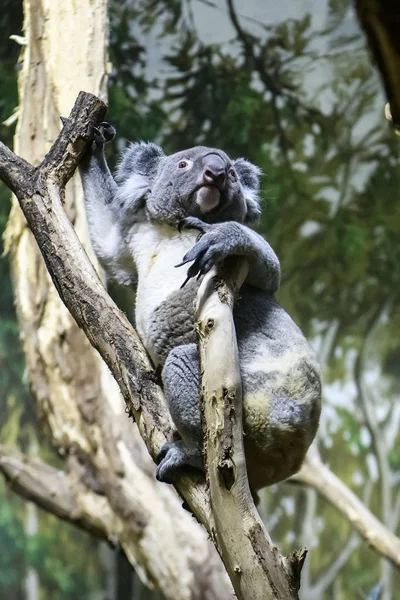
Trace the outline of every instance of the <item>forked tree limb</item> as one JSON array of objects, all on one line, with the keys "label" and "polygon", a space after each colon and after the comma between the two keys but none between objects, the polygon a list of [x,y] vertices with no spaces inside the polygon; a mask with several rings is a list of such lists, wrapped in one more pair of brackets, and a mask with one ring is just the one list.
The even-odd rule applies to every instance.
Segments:
[{"label": "forked tree limb", "polygon": [[[118,309],[107,293],[81,245],[62,207],[63,189],[76,168],[88,144],[92,140],[94,128],[104,118],[106,106],[93,95],[81,92],[71,113],[54,145],[39,167],[35,168],[20,159],[0,143],[0,177],[16,195],[29,226],[35,237],[52,279],[62,300],[93,346],[99,351],[118,383],[129,411],[134,418],[153,459],[165,441],[171,437],[173,426],[153,369],[138,337],[123,313]],[[256,598],[296,599],[298,586],[292,584],[299,579],[290,575],[292,561],[285,561],[272,547],[259,525],[253,533],[252,552],[264,567],[253,573],[253,579],[258,582]],[[182,476],[177,487],[194,514],[213,536],[214,518],[210,508],[208,491],[202,481],[188,476]],[[240,598],[251,597],[250,588],[242,584],[237,565],[230,563],[231,556],[222,553],[229,574],[235,572]],[[275,564],[266,566],[268,560],[275,560]],[[239,555],[244,548],[238,548]]]},{"label": "forked tree limb", "polygon": [[[68,129],[75,132],[68,144],[62,131],[40,167],[35,168],[17,156],[0,142],[0,178],[16,195],[29,226],[34,235],[56,289],[70,313],[107,364],[120,387],[129,413],[135,420],[152,458],[156,457],[161,447],[172,435],[173,425],[164,401],[163,395],[152,366],[139,338],[126,317],[117,307],[108,294],[94,269],[62,207],[62,190],[58,182],[65,182],[72,173],[71,160],[77,166],[93,133],[93,129],[104,117],[106,110],[105,104],[91,94],[81,92],[67,121]],[[204,484],[200,480],[196,485],[192,485],[194,477],[182,476],[179,490],[201,523],[208,524],[211,517],[208,495]],[[49,168],[50,163],[56,167],[55,173]],[[66,162],[62,162],[64,149]]]},{"label": "forked tree limb", "polygon": [[197,295],[196,316],[202,375],[202,407],[207,481],[209,485],[215,528],[212,532],[239,599],[266,600],[290,598],[297,598],[300,585],[300,573],[306,554],[305,550],[299,551],[287,558],[281,555],[272,542],[255,507],[248,483],[242,430],[242,388],[236,335],[232,312],[234,301],[248,272],[248,263],[246,259],[232,257],[225,260],[222,266],[212,269],[204,278]]}]

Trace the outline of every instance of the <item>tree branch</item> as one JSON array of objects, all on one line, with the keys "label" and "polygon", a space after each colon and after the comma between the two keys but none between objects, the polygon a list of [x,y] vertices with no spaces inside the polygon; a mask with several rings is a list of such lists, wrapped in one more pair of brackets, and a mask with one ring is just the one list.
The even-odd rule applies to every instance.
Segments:
[{"label": "tree branch", "polygon": [[9,188],[14,193],[18,189],[27,193],[29,188],[26,189],[27,182],[33,179],[37,170],[25,160],[17,156],[8,148],[0,142],[0,178]]},{"label": "tree branch", "polygon": [[[163,443],[172,436],[173,426],[153,369],[138,337],[123,313],[118,309],[108,295],[82,247],[62,207],[63,186],[72,174],[84,152],[86,144],[90,142],[94,127],[104,118],[105,106],[94,96],[81,92],[68,120],[64,124],[63,130],[42,164],[36,169],[28,171],[27,185],[19,185],[17,180],[23,179],[25,171],[17,169],[18,159],[0,143],[0,164],[4,166],[0,175],[6,183],[10,180],[7,170],[6,158],[10,158],[17,183],[14,190],[29,226],[34,235],[60,297],[90,341],[103,358],[119,385],[130,414],[135,420],[151,456],[155,457]],[[275,578],[264,590],[259,589],[255,598],[264,598],[269,589],[269,598],[274,598],[275,583],[280,577],[286,584],[286,590],[298,590],[300,569],[305,555],[278,560],[279,555],[263,537],[263,527],[259,524],[252,531],[253,554],[258,552],[258,563],[264,568],[266,581],[270,568]],[[214,522],[210,507],[208,493],[203,482],[193,477],[182,476],[179,481],[178,489],[197,518],[208,530],[213,538]],[[121,516],[127,503],[120,499],[125,491],[115,478],[106,478],[107,496],[114,511]],[[135,526],[139,527],[140,533],[143,524],[137,523],[129,512],[128,519],[131,534],[135,536]],[[267,565],[268,560],[275,560],[279,565]],[[278,598],[298,597],[291,593]],[[236,580],[241,579],[236,572]]]},{"label": "tree branch", "polygon": [[[215,525],[213,533],[239,600],[250,598],[264,600],[297,598],[300,585],[300,573],[306,554],[305,549],[286,559],[274,547],[255,507],[248,483],[242,431],[242,388],[236,335],[232,312],[234,300],[248,272],[248,263],[246,259],[227,259],[218,269],[212,269],[204,278],[197,295],[196,318],[202,370],[202,407],[207,481],[209,485]],[[220,349],[224,347],[223,358]]]},{"label": "tree branch", "polygon": [[93,95],[89,94],[80,93],[75,103],[73,110],[69,119],[62,118],[63,127],[57,139],[40,165],[40,169],[43,173],[51,176],[61,188],[65,186],[74,173],[87,147],[87,142],[93,139],[93,129],[97,125],[104,119],[107,109],[104,103],[100,99]]},{"label": "tree branch", "polygon": [[360,500],[321,460],[316,452],[309,451],[301,470],[289,480],[307,485],[313,488],[335,508],[349,520],[351,524],[368,543],[375,550],[391,561],[395,566],[400,567],[400,539],[389,530],[382,522],[378,520]]},{"label": "tree branch", "polygon": [[18,494],[26,499],[35,503],[40,507],[60,518],[75,524],[96,536],[105,539],[115,538],[116,518],[108,504],[107,499],[87,489],[74,475],[68,474],[61,470],[56,469],[38,459],[31,459],[15,451],[8,450],[4,446],[0,446],[0,470],[3,474],[9,487]]}]

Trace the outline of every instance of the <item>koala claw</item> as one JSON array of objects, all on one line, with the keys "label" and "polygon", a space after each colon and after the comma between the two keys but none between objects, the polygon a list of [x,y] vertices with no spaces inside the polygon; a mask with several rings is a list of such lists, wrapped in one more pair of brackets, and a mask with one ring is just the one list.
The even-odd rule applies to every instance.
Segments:
[{"label": "koala claw", "polygon": [[175,479],[176,471],[180,464],[181,454],[179,447],[176,447],[176,442],[169,442],[164,444],[157,457],[157,462],[159,461],[156,471],[156,476],[157,480],[167,483],[173,483]]},{"label": "koala claw", "polygon": [[196,229],[203,233],[209,230],[211,226],[200,219],[195,217],[185,217],[179,221],[178,226],[178,231],[181,232],[183,228],[192,229]]},{"label": "koala claw", "polygon": [[102,122],[99,126],[94,128],[94,138],[96,145],[101,147],[112,140],[116,136],[116,131],[113,126],[106,122]]},{"label": "koala claw", "polygon": [[183,440],[168,442],[161,448],[156,460],[160,460],[156,470],[156,476],[157,480],[167,483],[174,483],[184,467],[193,467],[197,469],[203,470],[203,461],[201,452],[190,450],[185,446]]},{"label": "koala claw", "polygon": [[187,272],[187,278],[181,288],[192,278],[195,277],[199,278],[204,275],[219,261],[225,258],[229,252],[224,241],[224,237],[218,225],[213,225],[202,222],[201,220],[193,217],[189,217],[183,220],[183,226],[199,229],[203,234],[193,247],[185,254],[181,262],[176,267],[182,266],[189,262],[193,262]]}]

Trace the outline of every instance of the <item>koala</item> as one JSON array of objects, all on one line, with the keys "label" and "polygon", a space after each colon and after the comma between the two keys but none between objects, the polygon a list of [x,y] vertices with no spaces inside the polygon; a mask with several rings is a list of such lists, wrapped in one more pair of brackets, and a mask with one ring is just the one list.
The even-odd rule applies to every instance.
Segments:
[{"label": "koala", "polygon": [[135,321],[138,333],[155,367],[162,369],[162,380],[166,401],[180,438],[166,443],[161,450],[156,475],[161,482],[173,483],[182,470],[188,467],[204,470],[202,424],[199,404],[200,390],[200,364],[195,332],[194,302],[202,277],[216,264],[231,255],[245,256],[250,264],[248,274],[234,305],[233,314],[237,337],[243,393],[243,423],[246,460],[250,487],[254,491],[288,478],[298,470],[317,430],[320,415],[321,387],[319,368],[315,355],[299,329],[274,297],[280,285],[280,264],[272,246],[250,227],[260,215],[259,194],[260,169],[243,158],[232,160],[222,150],[199,146],[167,156],[160,147],[152,143],[131,143],[123,154],[114,179],[106,163],[104,147],[116,134],[111,125],[104,123],[96,130],[94,142],[80,165],[89,230],[95,252],[109,276],[136,289]]}]

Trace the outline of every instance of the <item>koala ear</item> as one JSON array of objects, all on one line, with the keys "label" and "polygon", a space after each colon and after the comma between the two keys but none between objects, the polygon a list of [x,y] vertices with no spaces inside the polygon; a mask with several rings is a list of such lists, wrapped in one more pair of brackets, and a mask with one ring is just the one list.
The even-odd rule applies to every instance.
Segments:
[{"label": "koala ear", "polygon": [[153,143],[140,142],[136,143],[131,143],[124,152],[118,165],[116,175],[116,180],[122,184],[133,175],[139,175],[148,181],[150,185],[156,174],[160,161],[165,155],[162,148]]},{"label": "koala ear", "polygon": [[247,208],[247,212],[245,218],[245,223],[253,223],[257,221],[261,213],[259,193],[260,187],[260,183],[259,179],[262,172],[260,168],[243,158],[238,158],[232,163],[238,175],[242,185]]},{"label": "koala ear", "polygon": [[123,154],[117,168],[115,178],[119,185],[118,197],[125,205],[129,205],[129,208],[135,210],[139,209],[145,196],[150,190],[158,169],[160,162],[165,156],[162,148],[153,143],[139,142],[130,144]]}]

